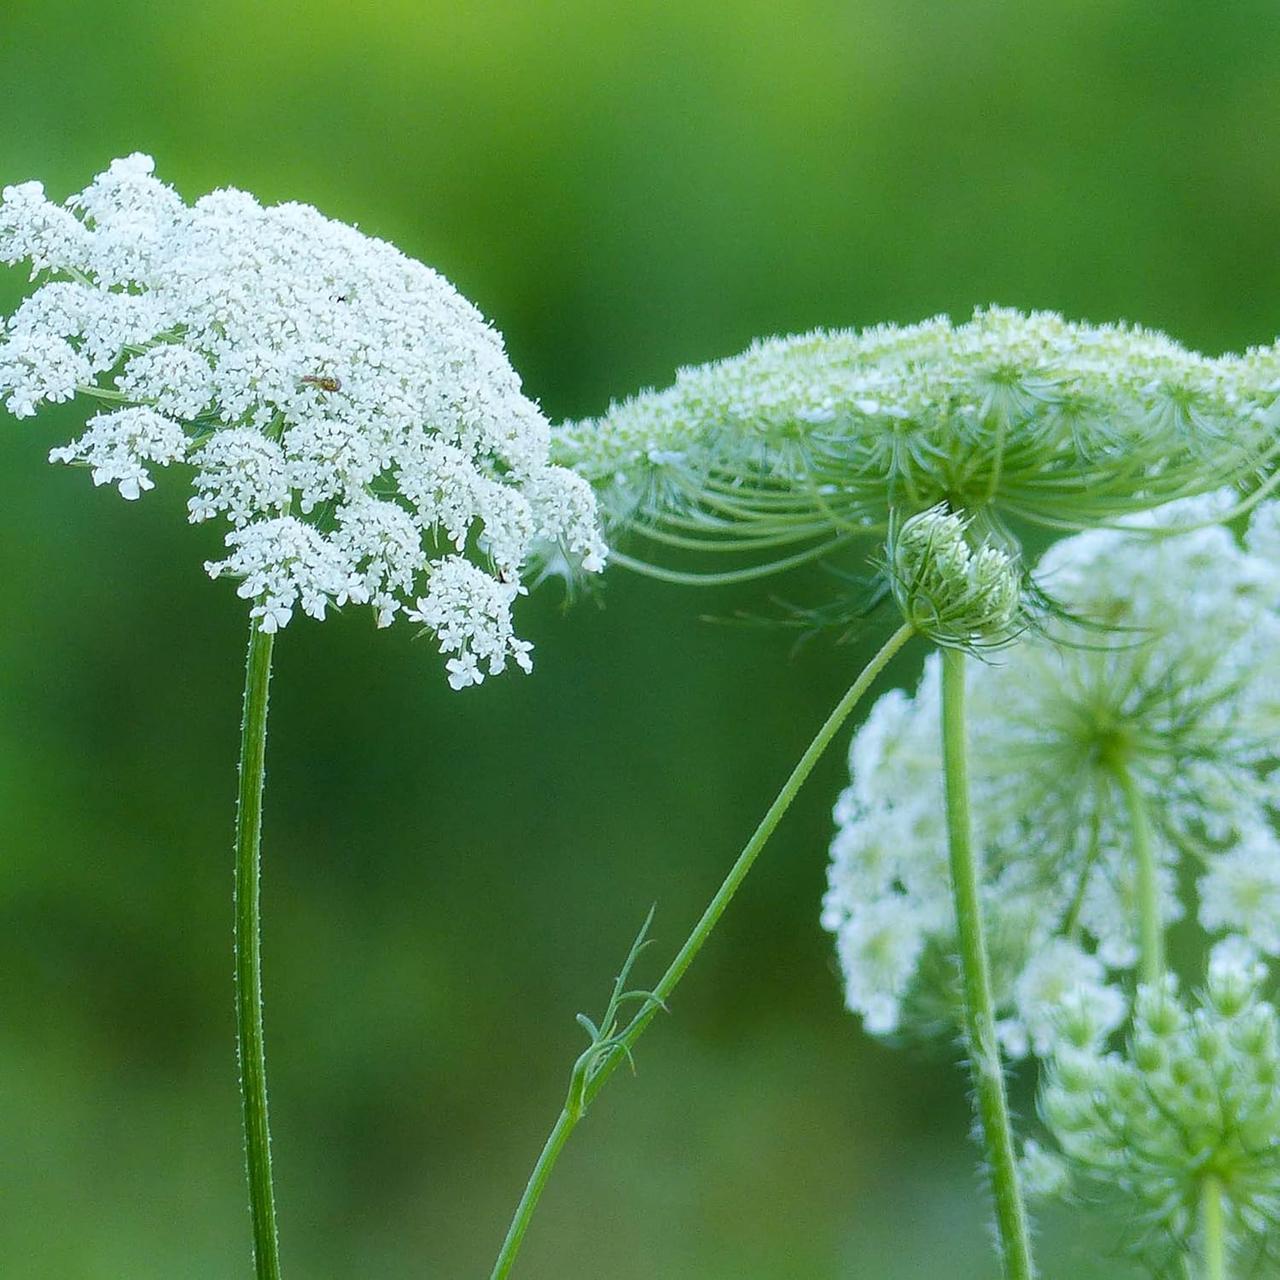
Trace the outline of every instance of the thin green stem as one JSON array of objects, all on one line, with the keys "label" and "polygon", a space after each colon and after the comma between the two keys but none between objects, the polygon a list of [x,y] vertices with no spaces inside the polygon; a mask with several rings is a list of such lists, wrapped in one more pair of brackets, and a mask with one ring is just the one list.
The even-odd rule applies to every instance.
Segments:
[{"label": "thin green stem", "polygon": [[237,1037],[251,1218],[257,1280],[280,1280],[281,1274],[272,1182],[261,989],[260,848],[268,702],[273,636],[261,630],[255,622],[251,626],[246,671],[239,777],[235,871],[235,961]]},{"label": "thin green stem", "polygon": [[1226,1238],[1222,1186],[1217,1176],[1210,1174],[1204,1180],[1201,1191],[1201,1210],[1203,1241],[1203,1280],[1227,1280],[1226,1251]]},{"label": "thin green stem", "polygon": [[1142,982],[1150,984],[1158,981],[1164,972],[1164,942],[1155,851],[1150,817],[1146,801],[1130,769],[1122,763],[1116,763],[1112,768],[1124,799],[1137,871],[1136,884],[1140,949],[1139,975]]},{"label": "thin green stem", "polygon": [[825,750],[887,664],[915,633],[905,624],[892,634],[861,672],[813,738],[674,959],[652,991],[643,1008],[614,1040],[605,1058],[593,1064],[584,1054],[572,1076],[567,1101],[538,1159],[491,1274],[491,1280],[502,1280],[509,1275],[541,1193],[568,1138],[612,1073],[630,1056],[636,1043],[682,979]]},{"label": "thin green stem", "polygon": [[977,1110],[989,1164],[1004,1273],[1008,1280],[1031,1280],[1035,1274],[1028,1220],[1020,1185],[1000,1054],[996,1034],[989,961],[982,917],[978,860],[973,844],[969,797],[965,708],[965,654],[958,649],[942,649],[942,727],[946,813],[953,898],[955,906],[963,981],[965,1028]]},{"label": "thin green stem", "polygon": [[1100,857],[1101,845],[1102,789],[1100,789],[1090,819],[1089,843],[1076,887],[1060,930],[1071,941],[1077,941],[1080,933],[1082,912],[1090,875]]},{"label": "thin green stem", "polygon": [[680,585],[708,586],[727,585],[749,581],[770,575],[820,558],[835,551],[848,541],[847,535],[830,540],[808,550],[761,564],[728,571],[706,572],[669,570],[615,551],[610,552],[611,562],[655,579]]},{"label": "thin green stem", "polygon": [[561,1112],[539,1156],[514,1215],[492,1273],[492,1280],[509,1275],[539,1199],[562,1150],[581,1116],[581,1111],[572,1110],[567,1105]]}]

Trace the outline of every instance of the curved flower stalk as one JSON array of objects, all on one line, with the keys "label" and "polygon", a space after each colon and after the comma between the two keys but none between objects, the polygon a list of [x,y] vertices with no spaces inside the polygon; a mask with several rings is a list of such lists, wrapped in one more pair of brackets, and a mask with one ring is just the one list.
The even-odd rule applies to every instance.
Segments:
[{"label": "curved flower stalk", "polygon": [[[1163,930],[1185,910],[1177,892],[1180,874],[1195,883],[1198,920],[1211,933],[1230,929],[1269,955],[1280,955],[1280,846],[1270,825],[1280,806],[1280,778],[1272,767],[1280,723],[1280,689],[1273,666],[1280,639],[1280,502],[1258,506],[1242,545],[1217,526],[1154,540],[1149,528],[1085,533],[1058,543],[1041,562],[1037,573],[1078,621],[1058,620],[1047,634],[1030,634],[992,665],[974,664],[969,681],[973,817],[985,864],[980,896],[989,925],[998,1035],[1007,1054],[1050,1053],[1057,1042],[1056,1011],[1065,992],[1089,1004],[1100,1037],[1125,1016],[1116,977],[1140,965],[1147,980],[1158,980]],[[955,1026],[960,1016],[954,963],[956,919],[951,899],[938,726],[942,700],[940,663],[931,658],[914,698],[896,691],[881,698],[851,743],[851,784],[839,799],[822,923],[836,935],[849,1005],[874,1035],[923,1035]],[[1158,518],[1166,529],[1212,515],[1232,499],[1227,495],[1180,507]]]},{"label": "curved flower stalk", "polygon": [[[632,1050],[659,1010],[667,1009],[666,1003],[697,956],[820,758],[882,671],[914,634],[910,625],[900,625],[865,666],[815,735],[671,963],[651,991],[627,991],[626,987],[636,958],[645,945],[652,910],[618,977],[599,1027],[582,1013],[577,1018],[592,1040],[573,1066],[566,1100],[541,1152],[519,1202],[491,1274],[491,1280],[508,1278],[541,1196],[564,1146],[611,1075],[624,1061],[632,1062]],[[639,1001],[639,1009],[626,1020],[620,1016],[625,1003]]]},{"label": "curved flower stalk", "polygon": [[190,520],[224,522],[226,556],[205,565],[211,576],[236,578],[250,618],[236,851],[237,1016],[257,1274],[264,1280],[280,1275],[269,1147],[260,990],[258,880],[267,701],[274,635],[300,610],[315,619],[348,602],[370,605],[380,628],[403,616],[434,635],[456,690],[515,665],[529,671],[531,645],[515,634],[511,613],[527,563],[540,555],[598,572],[605,559],[589,485],[549,459],[549,424],[523,392],[497,332],[442,276],[386,244],[296,203],[264,208],[245,192],[221,189],[189,205],[153,176],[150,157],[134,155],[116,162],[64,205],[50,203],[38,182],[6,187],[0,205],[0,262],[29,260],[38,286],[0,326],[0,398],[16,417],[32,416],[41,404],[83,396],[101,406],[78,439],[51,452],[51,460],[89,468],[95,484],[115,486],[130,501],[153,487],[156,468],[190,469]]},{"label": "curved flower stalk", "polygon": [[1260,1258],[1277,1265],[1280,1233],[1280,1025],[1274,1005],[1261,997],[1267,972],[1241,938],[1229,938],[1214,949],[1204,991],[1189,999],[1171,976],[1139,988],[1123,1048],[1105,1051],[1069,999],[1061,1009],[1062,1036],[1048,1064],[1040,1111],[1059,1148],[1056,1153],[1029,1144],[1029,1180],[1038,1194],[1100,1204],[1138,1225],[1138,1250],[1163,1271],[1180,1259],[1199,1261],[1189,1272],[1211,1280],[1226,1280],[1233,1257],[1240,1259],[1239,1275],[1258,1275]]},{"label": "curved flower stalk", "polygon": [[[740,356],[680,371],[673,386],[614,404],[602,417],[556,428],[555,455],[594,483],[614,525],[652,548],[645,556],[620,561],[674,580],[723,580],[769,572],[825,555],[859,534],[885,535],[892,521],[940,504],[977,516],[1004,535],[1009,519],[1068,529],[1085,528],[1269,471],[1276,451],[1275,422],[1280,353],[1274,348],[1214,359],[1187,350],[1163,334],[1128,326],[1075,324],[1053,314],[989,308],[956,326],[943,316],[912,326],[815,333],[758,342]],[[731,554],[738,568],[688,571],[665,564],[672,551]]]}]

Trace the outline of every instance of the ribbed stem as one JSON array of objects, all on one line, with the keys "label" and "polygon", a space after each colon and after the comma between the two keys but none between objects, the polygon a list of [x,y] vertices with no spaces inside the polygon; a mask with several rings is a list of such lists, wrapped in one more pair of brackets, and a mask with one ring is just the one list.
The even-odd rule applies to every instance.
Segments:
[{"label": "ribbed stem", "polygon": [[1136,881],[1140,950],[1139,976],[1142,982],[1149,984],[1157,982],[1164,972],[1164,935],[1160,904],[1156,857],[1150,817],[1146,801],[1129,768],[1122,763],[1115,763],[1113,770],[1125,802],[1137,872]]},{"label": "ribbed stem", "polygon": [[977,1109],[990,1172],[1004,1272],[1008,1280],[1032,1280],[1035,1274],[1027,1215],[1021,1191],[1000,1054],[996,1034],[989,961],[982,917],[978,860],[973,845],[969,797],[965,703],[965,655],[961,650],[942,649],[942,728],[946,815],[949,843],[951,883],[956,915],[963,983],[965,1028]]},{"label": "ribbed stem", "polygon": [[251,627],[246,669],[239,777],[235,869],[235,962],[237,1041],[255,1265],[257,1280],[281,1280],[271,1167],[261,987],[260,908],[260,847],[268,701],[274,635],[262,631],[254,622]]},{"label": "ribbed stem", "polygon": [[836,706],[809,745],[673,961],[652,991],[657,1001],[646,1006],[625,1029],[609,1057],[583,1086],[576,1077],[571,1083],[569,1098],[539,1157],[520,1202],[491,1275],[491,1280],[503,1280],[508,1276],[543,1189],[568,1138],[611,1074],[627,1057],[660,1008],[669,999],[823,753],[882,670],[913,634],[911,626],[901,626],[874,656]]},{"label": "ribbed stem", "polygon": [[1204,1179],[1201,1192],[1201,1209],[1203,1245],[1203,1280],[1227,1280],[1226,1251],[1226,1235],[1223,1206],[1223,1195],[1221,1181],[1212,1174]]}]

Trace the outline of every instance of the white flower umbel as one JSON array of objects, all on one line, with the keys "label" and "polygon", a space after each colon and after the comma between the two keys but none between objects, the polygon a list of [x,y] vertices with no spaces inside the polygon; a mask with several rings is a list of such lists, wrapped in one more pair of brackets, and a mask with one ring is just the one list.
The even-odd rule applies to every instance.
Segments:
[{"label": "white flower umbel", "polygon": [[[384,243],[296,203],[265,208],[243,191],[219,190],[188,205],[153,176],[151,159],[137,154],[116,162],[64,206],[50,203],[37,182],[6,188],[0,210],[0,261],[29,260],[40,286],[0,325],[0,398],[19,418],[80,393],[106,403],[80,439],[51,453],[52,460],[88,466],[96,484],[113,484],[131,500],[153,486],[152,468],[186,462],[192,467],[191,520],[226,519],[228,557],[210,563],[209,572],[237,577],[263,625],[284,626],[296,606],[319,618],[327,602],[368,601],[381,625],[454,587],[431,587],[437,572],[457,580],[456,556],[464,553],[491,582],[493,601],[506,597],[534,550],[552,546],[588,572],[604,567],[594,499],[587,482],[549,462],[549,424],[521,389],[496,331],[442,276]],[[459,654],[471,684],[518,654],[526,667],[528,646],[494,642],[493,619],[506,613],[496,605],[450,611],[447,651]]]},{"label": "white flower umbel", "polygon": [[[1051,1005],[1070,990],[1091,1000],[1099,1035],[1115,1027],[1118,1006],[1102,989],[1118,974],[1139,964],[1145,919],[1155,921],[1150,943],[1185,910],[1177,891],[1180,867],[1195,873],[1199,922],[1211,932],[1230,929],[1269,955],[1280,955],[1280,846],[1270,824],[1280,805],[1280,776],[1274,768],[1275,741],[1280,740],[1280,564],[1267,540],[1280,512],[1280,502],[1260,505],[1242,545],[1221,526],[1155,538],[1147,529],[1088,532],[1059,543],[1042,559],[1037,575],[1070,618],[1049,619],[1048,634],[1029,634],[989,665],[971,663],[968,685],[973,820],[984,866],[982,897],[991,932],[992,972],[1003,1044],[1013,1053],[1051,1051],[1055,1035]],[[938,728],[940,701],[937,659],[930,659],[914,699],[895,691],[880,700],[851,744],[851,784],[839,799],[823,924],[838,935],[850,1006],[867,1017],[869,1029],[949,1027],[955,1018],[954,941]],[[897,915],[918,922],[918,962],[910,975],[852,963],[856,944],[885,912],[885,902],[904,904]],[[1213,503],[1162,514],[1163,523],[1212,515]]]},{"label": "white flower umbel", "polygon": [[0,206],[0,262],[30,261],[37,289],[0,323],[0,400],[19,418],[80,394],[104,404],[79,439],[51,451],[51,461],[80,465],[131,500],[154,487],[153,468],[187,464],[192,470],[191,522],[224,519],[226,555],[205,565],[212,577],[232,577],[251,608],[237,811],[235,875],[236,1021],[255,1269],[258,1280],[280,1280],[268,1122],[260,956],[260,846],[269,683],[275,634],[299,611],[316,619],[348,601],[369,604],[380,627],[403,615],[435,634],[455,690],[479,683],[513,663],[528,672],[531,645],[515,636],[510,612],[529,561],[559,557],[574,570],[601,571],[605,556],[588,482],[549,462],[549,424],[521,390],[497,332],[442,276],[386,244],[296,203],[264,208],[248,193],[221,189],[189,206],[153,176],[151,159],[138,154],[116,162],[63,207],[50,203],[37,183],[5,188]]}]

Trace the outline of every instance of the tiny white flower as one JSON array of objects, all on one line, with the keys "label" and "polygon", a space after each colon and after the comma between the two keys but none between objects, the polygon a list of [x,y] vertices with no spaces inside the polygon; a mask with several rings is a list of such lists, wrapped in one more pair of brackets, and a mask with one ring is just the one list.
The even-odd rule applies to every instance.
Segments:
[{"label": "tiny white flower", "polygon": [[1060,1013],[1070,999],[1088,1011],[1096,1038],[1100,1039],[1120,1025],[1126,1015],[1126,1004],[1122,993],[1108,984],[1106,970],[1099,960],[1068,940],[1057,937],[1041,947],[1022,970],[1013,986],[1013,1001],[1018,1017],[1028,1036],[1032,1052],[1042,1057],[1052,1050],[1058,1039]]},{"label": "tiny white flower", "polygon": [[1214,857],[1199,882],[1200,921],[1210,932],[1228,929],[1248,939],[1260,950],[1271,956],[1280,955],[1280,842],[1270,829],[1259,829],[1249,833],[1229,850]]},{"label": "tiny white flower", "polygon": [[879,1036],[897,1030],[902,998],[915,971],[925,940],[925,923],[918,909],[903,896],[891,895],[854,908],[839,936],[838,949],[841,965],[846,978],[846,1001],[851,1011],[861,1014],[868,1032]]}]

